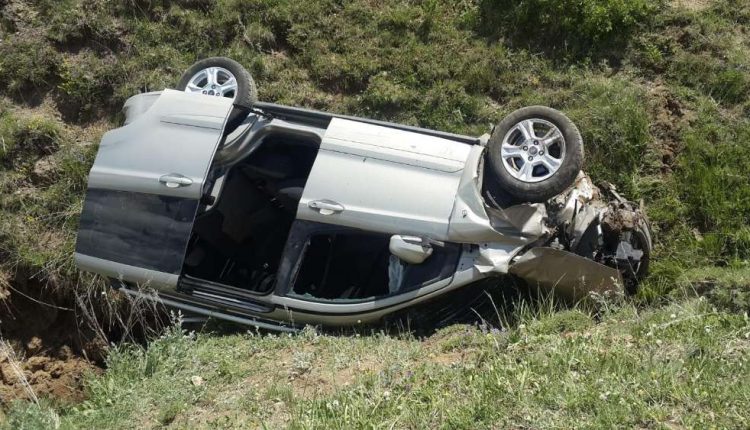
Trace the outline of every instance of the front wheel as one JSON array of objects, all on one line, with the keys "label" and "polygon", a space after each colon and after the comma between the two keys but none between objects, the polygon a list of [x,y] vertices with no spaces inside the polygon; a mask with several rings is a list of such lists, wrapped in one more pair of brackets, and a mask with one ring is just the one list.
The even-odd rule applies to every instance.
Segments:
[{"label": "front wheel", "polygon": [[579,130],[564,114],[552,108],[541,106],[532,106],[517,110],[506,117],[495,127],[488,143],[489,159],[492,170],[499,184],[507,193],[520,200],[532,202],[543,202],[559,194],[573,184],[583,164],[583,143]]}]

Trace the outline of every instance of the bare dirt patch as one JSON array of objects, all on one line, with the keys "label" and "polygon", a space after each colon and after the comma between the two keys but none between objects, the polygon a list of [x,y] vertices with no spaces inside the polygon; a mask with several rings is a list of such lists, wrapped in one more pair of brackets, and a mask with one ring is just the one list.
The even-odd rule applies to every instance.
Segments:
[{"label": "bare dirt patch", "polygon": [[[82,357],[78,356],[66,345],[51,351],[47,350],[43,355],[34,355],[18,358],[14,347],[7,343],[0,346],[0,402],[7,403],[16,399],[25,399],[32,400],[36,397],[50,397],[64,403],[74,403],[84,400],[83,377],[90,372],[97,373],[102,372],[100,368]],[[40,338],[33,338],[32,343],[41,343]]]},{"label": "bare dirt patch", "polygon": [[68,403],[80,401],[84,396],[82,381],[87,372],[100,372],[107,348],[107,341],[82,325],[73,300],[55,294],[50,288],[18,275],[11,277],[5,274],[0,281],[0,289],[4,298],[0,303],[0,334],[2,338],[0,345],[0,404],[7,404],[18,399],[33,399],[37,397],[52,397],[57,401]]},{"label": "bare dirt patch", "polygon": [[306,397],[314,397],[329,394],[354,383],[357,378],[363,375],[379,372],[383,367],[383,363],[378,363],[371,357],[362,357],[358,359],[354,359],[341,368],[336,368],[328,364],[330,357],[316,357],[304,370],[294,366],[289,371],[289,382],[295,395]]},{"label": "bare dirt patch", "polygon": [[682,141],[681,134],[683,129],[696,119],[695,113],[687,109],[668,89],[662,82],[655,82],[646,86],[650,96],[655,100],[654,113],[654,118],[651,128],[658,141],[658,148],[661,152],[661,173],[671,173],[675,165],[677,157],[682,150]]}]

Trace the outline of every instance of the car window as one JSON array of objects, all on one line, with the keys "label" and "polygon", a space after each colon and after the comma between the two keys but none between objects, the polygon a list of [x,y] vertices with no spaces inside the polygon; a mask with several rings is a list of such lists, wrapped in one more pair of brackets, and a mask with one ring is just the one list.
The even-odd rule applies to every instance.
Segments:
[{"label": "car window", "polygon": [[454,244],[447,244],[443,247],[435,247],[431,256],[421,264],[407,264],[389,252],[389,235],[354,232],[315,234],[308,238],[290,295],[310,299],[344,301],[360,301],[404,293],[452,276],[456,266],[460,247]]}]

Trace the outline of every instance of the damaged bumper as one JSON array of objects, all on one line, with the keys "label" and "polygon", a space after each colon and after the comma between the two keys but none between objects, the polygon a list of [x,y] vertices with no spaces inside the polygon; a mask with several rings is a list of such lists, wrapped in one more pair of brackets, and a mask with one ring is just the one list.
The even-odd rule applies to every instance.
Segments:
[{"label": "damaged bumper", "polygon": [[596,262],[567,251],[546,247],[534,247],[517,258],[508,271],[547,292],[553,292],[557,295],[567,299],[576,301],[584,298],[591,293],[603,293],[619,291],[623,285],[623,280],[620,272],[616,269]]},{"label": "damaged bumper", "polygon": [[599,188],[593,185],[589,177],[582,172],[573,186],[566,192],[543,204],[522,204],[500,209],[485,206],[485,212],[493,230],[516,241],[506,240],[481,244],[473,267],[480,273],[511,274],[523,279],[530,285],[571,300],[580,300],[593,293],[600,294],[635,290],[637,283],[645,276],[651,252],[652,242],[648,222],[641,206],[628,201],[618,194],[613,185],[606,183]]}]

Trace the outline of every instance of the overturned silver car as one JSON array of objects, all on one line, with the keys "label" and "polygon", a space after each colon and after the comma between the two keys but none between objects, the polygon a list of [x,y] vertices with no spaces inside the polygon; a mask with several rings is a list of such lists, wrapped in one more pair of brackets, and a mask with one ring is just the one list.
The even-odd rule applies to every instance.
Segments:
[{"label": "overturned silver car", "polygon": [[81,269],[106,276],[122,291],[150,297],[186,311],[277,330],[292,330],[304,324],[335,326],[376,323],[402,309],[429,302],[482,279],[510,274],[575,300],[593,291],[625,290],[632,293],[648,270],[652,239],[641,207],[622,198],[610,184],[597,188],[581,170],[583,148],[579,131],[563,114],[547,107],[530,107],[514,112],[497,125],[490,136],[471,137],[364,119],[258,102],[251,76],[238,64],[222,57],[197,62],[183,77],[177,89],[137,95],[125,102],[125,126],[106,133],[91,171],[77,239],[75,259]]}]

